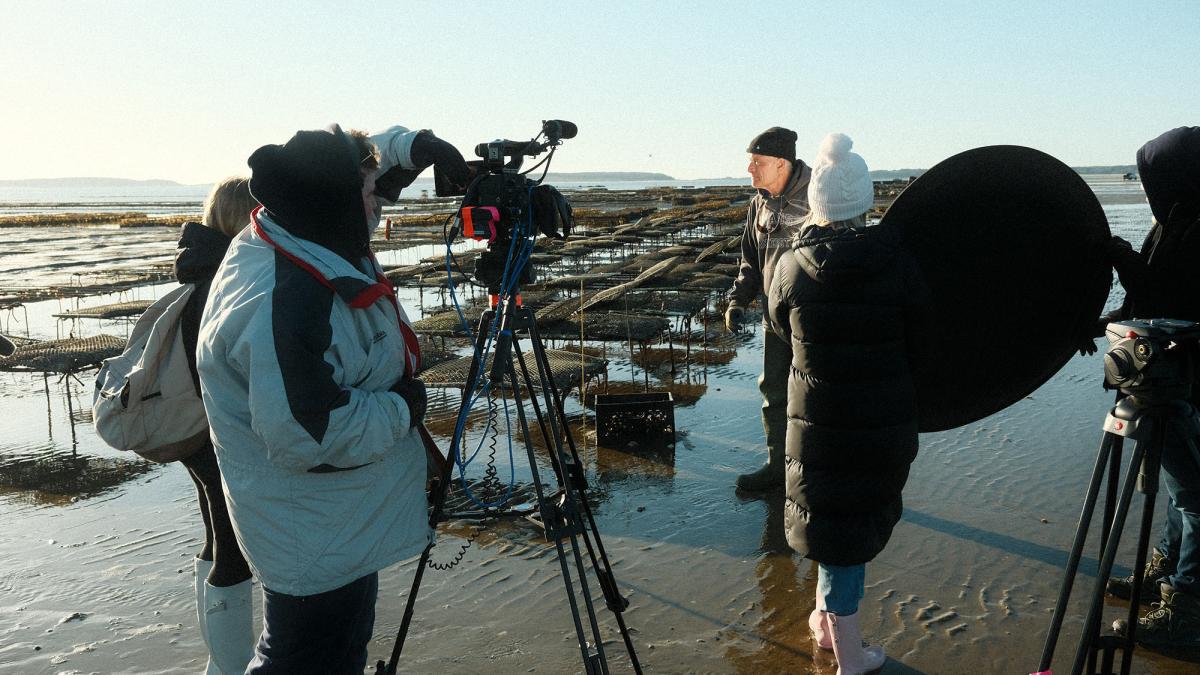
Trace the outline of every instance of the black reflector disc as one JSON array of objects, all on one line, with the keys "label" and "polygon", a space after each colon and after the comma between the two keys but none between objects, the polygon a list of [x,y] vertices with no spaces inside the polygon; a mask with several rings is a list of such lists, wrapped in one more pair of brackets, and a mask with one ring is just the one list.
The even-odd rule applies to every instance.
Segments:
[{"label": "black reflector disc", "polygon": [[940,431],[979,420],[1025,397],[1044,383],[1070,359],[1101,313],[1111,284],[1111,271],[1101,251],[1109,236],[1107,220],[1093,192],[1076,172],[1046,153],[1020,146],[989,146],[964,152],[940,162],[906,188],[886,213],[880,226],[898,228],[905,244],[915,257],[934,298],[928,324],[919,327],[921,357],[914,365],[921,431]]}]

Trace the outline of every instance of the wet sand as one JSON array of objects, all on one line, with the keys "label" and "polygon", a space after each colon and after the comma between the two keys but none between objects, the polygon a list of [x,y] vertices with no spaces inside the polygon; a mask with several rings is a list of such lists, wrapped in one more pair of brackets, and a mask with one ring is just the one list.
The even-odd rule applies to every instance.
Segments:
[{"label": "wet sand", "polygon": [[[182,467],[150,465],[102,445],[89,426],[90,378],[70,384],[23,374],[0,374],[0,673],[198,673],[204,670],[204,649],[195,623],[191,558],[200,547],[202,532],[191,483]],[[1073,358],[1061,372],[1031,396],[995,416],[949,432],[925,435],[905,493],[906,510],[886,551],[867,568],[867,589],[861,607],[866,635],[884,644],[890,657],[884,673],[1029,673],[1038,661],[1111,395],[1101,389],[1102,367],[1098,356]],[[756,380],[761,365],[761,335],[726,338],[737,353],[726,365],[695,366],[676,377],[704,393],[694,404],[675,408],[679,436],[674,455],[645,457],[582,443],[596,518],[619,585],[632,604],[624,614],[646,673],[834,673],[833,656],[815,648],[806,630],[816,580],[813,564],[788,552],[782,538],[781,493],[753,500],[734,493],[734,477],[763,461]],[[554,550],[527,522],[488,526],[456,569],[427,571],[400,669],[408,673],[575,673],[583,670]],[[409,560],[382,572],[371,660],[388,658],[415,567]],[[1094,543],[1086,557],[1054,664],[1060,672],[1069,668],[1097,562]],[[1136,243],[1149,226],[1145,204],[1107,204],[1112,227]],[[1135,673],[1192,673],[1199,666],[1137,650]],[[599,610],[607,655],[614,672],[631,672],[610,613]],[[29,324],[35,337],[52,337],[64,327],[49,316],[58,301],[29,304]],[[646,373],[610,348],[610,382],[643,382]],[[467,525],[455,523],[433,555],[442,562],[455,552]],[[1128,572],[1136,526],[1130,526],[1119,563]],[[123,324],[111,322],[88,327],[120,335]],[[1123,603],[1109,604],[1106,621],[1123,614]],[[430,300],[408,290],[410,307]],[[568,411],[577,418],[583,409],[573,399]]]}]

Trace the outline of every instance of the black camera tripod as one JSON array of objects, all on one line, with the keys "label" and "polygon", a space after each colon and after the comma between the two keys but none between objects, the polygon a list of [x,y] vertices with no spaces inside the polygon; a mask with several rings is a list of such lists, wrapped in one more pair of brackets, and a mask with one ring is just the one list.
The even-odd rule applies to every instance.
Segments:
[{"label": "black camera tripod", "polygon": [[[1042,673],[1049,670],[1098,496],[1101,482],[1107,471],[1108,481],[1100,548],[1102,554],[1087,616],[1072,668],[1072,675],[1082,675],[1086,666],[1088,675],[1112,675],[1116,651],[1122,651],[1121,674],[1129,675],[1136,642],[1141,589],[1158,487],[1162,453],[1166,436],[1173,431],[1186,440],[1200,437],[1193,406],[1186,399],[1187,393],[1178,392],[1165,396],[1122,390],[1127,396],[1118,400],[1105,419],[1103,437],[1077,529],[1038,671]],[[1110,634],[1100,635],[1100,625],[1107,580],[1111,573],[1135,488],[1144,495],[1130,603],[1124,635]],[[1121,465],[1122,446],[1125,438],[1133,440],[1135,444],[1118,501],[1114,502]],[[1195,453],[1194,440],[1187,440]],[[1102,659],[1097,670],[1097,656]]]},{"label": "black camera tripod", "polygon": [[[456,430],[441,475],[433,481],[430,526],[449,519],[485,519],[529,516],[529,510],[489,508],[478,511],[446,515],[444,509],[456,453],[461,443],[463,420],[469,406],[474,387],[483,375],[485,347],[492,322],[500,311],[500,321],[489,376],[495,387],[507,387],[514,397],[545,534],[555,544],[586,675],[608,675],[609,671],[583,557],[585,550],[608,609],[613,613],[635,672],[640,675],[642,671],[622,614],[629,604],[619,591],[585,492],[587,481],[545,350],[538,332],[532,309],[519,305],[515,289],[498,307],[484,312],[479,322],[474,357],[470,367]],[[434,544],[428,545],[420,558],[390,662],[377,661],[375,675],[394,675],[413,614],[415,600]],[[541,479],[522,398],[523,389],[530,400],[556,482],[556,490],[549,492]],[[526,332],[539,378],[536,387],[518,338],[519,332]],[[578,577],[578,587],[572,578],[566,545],[567,541]],[[591,638],[590,643],[580,612],[580,601],[581,595]]]}]

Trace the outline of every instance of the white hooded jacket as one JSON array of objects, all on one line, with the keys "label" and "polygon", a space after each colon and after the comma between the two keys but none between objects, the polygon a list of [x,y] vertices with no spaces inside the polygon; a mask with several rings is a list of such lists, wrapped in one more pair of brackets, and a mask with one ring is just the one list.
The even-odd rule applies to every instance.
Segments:
[{"label": "white hooded jacket", "polygon": [[252,222],[233,242],[212,285],[199,336],[197,360],[204,401],[236,534],[256,576],[270,590],[291,595],[310,595],[332,590],[422,551],[432,538],[426,507],[426,456],[419,435],[411,428],[408,404],[388,387],[418,367],[419,349],[407,318],[373,258],[374,279],[328,249],[289,233],[260,208],[253,213]]}]

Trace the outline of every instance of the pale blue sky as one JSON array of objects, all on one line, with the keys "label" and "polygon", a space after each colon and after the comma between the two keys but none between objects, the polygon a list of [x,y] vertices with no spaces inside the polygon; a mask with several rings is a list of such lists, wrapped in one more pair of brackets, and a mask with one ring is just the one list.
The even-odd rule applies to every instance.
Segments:
[{"label": "pale blue sky", "polygon": [[554,159],[558,171],[613,170],[660,171],[681,178],[744,176],[746,144],[761,129],[778,124],[799,132],[798,154],[811,158],[825,132],[844,131],[873,169],[925,167],[966,148],[999,143],[1030,145],[1074,165],[1131,163],[1138,145],[1170,127],[1200,124],[1200,2],[795,2],[341,2],[82,2],[0,0],[0,179],[75,176],[162,178],[197,184],[246,171],[245,159],[259,144],[284,142],[294,131],[334,122],[373,131],[394,124],[429,128],[464,150],[498,137],[529,139],[545,117],[573,120],[581,130]]}]

